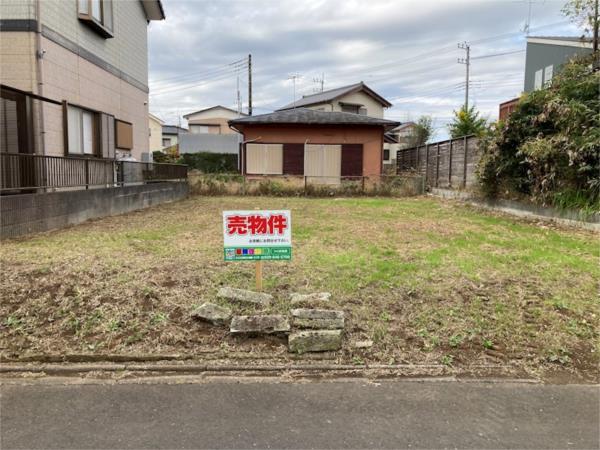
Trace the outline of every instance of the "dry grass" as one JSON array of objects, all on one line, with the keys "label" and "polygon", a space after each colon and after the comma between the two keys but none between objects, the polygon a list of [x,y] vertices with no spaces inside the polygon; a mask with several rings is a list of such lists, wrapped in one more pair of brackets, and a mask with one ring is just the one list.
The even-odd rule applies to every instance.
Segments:
[{"label": "dry grass", "polygon": [[204,301],[215,301],[215,292],[221,284],[251,289],[253,281],[253,264],[223,262],[220,212],[224,209],[292,209],[294,227],[294,254],[292,262],[265,263],[266,289],[278,297],[270,311],[287,312],[290,292],[332,291],[335,306],[347,311],[349,340],[373,339],[374,347],[355,351],[348,345],[339,358],[345,362],[420,363],[445,363],[460,367],[479,362],[510,363],[531,373],[560,368],[589,378],[595,376],[599,351],[600,310],[597,294],[599,274],[597,237],[593,233],[555,229],[478,211],[464,205],[425,198],[401,199],[339,199],[194,197],[187,200],[21,240],[4,242],[0,251],[3,274],[0,286],[0,343],[2,354],[9,357],[37,354],[85,353],[99,354],[170,353],[195,354],[210,350],[251,351],[283,356],[287,351],[279,340],[232,339],[225,331],[191,321],[189,312]]}]

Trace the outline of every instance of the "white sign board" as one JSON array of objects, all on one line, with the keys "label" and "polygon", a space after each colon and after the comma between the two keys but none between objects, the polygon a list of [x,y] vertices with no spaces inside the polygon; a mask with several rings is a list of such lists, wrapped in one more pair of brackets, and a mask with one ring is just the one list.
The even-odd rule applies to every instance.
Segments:
[{"label": "white sign board", "polygon": [[291,212],[287,210],[243,210],[239,211],[223,211],[224,261],[255,260],[290,260],[292,243],[291,238]]}]

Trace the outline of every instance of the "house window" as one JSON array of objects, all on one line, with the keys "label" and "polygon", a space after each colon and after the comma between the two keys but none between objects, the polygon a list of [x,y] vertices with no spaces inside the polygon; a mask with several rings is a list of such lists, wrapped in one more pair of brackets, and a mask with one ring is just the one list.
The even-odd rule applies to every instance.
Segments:
[{"label": "house window", "polygon": [[542,88],[543,80],[543,69],[541,69],[535,72],[534,85],[534,89],[537,90]]},{"label": "house window", "polygon": [[205,125],[190,125],[190,131],[195,134],[208,134],[210,131],[210,127]]},{"label": "house window", "polygon": [[97,125],[98,117],[96,113],[71,105],[67,105],[67,122],[68,144],[68,153],[76,155],[98,155]]},{"label": "house window", "polygon": [[171,139],[169,138],[164,138],[163,137],[162,142],[163,147],[170,147],[171,145]]},{"label": "house window", "polygon": [[251,174],[258,174],[262,175],[279,174],[283,173],[283,144],[246,144],[246,173]]},{"label": "house window", "polygon": [[131,123],[120,120],[115,120],[116,136],[116,147],[120,149],[130,150],[133,149],[133,127]]},{"label": "house window", "polygon": [[342,105],[342,112],[352,113],[355,114],[359,114],[360,110],[360,106],[358,105]]},{"label": "house window", "polygon": [[31,134],[32,128],[31,105],[29,99],[23,94],[2,89],[0,97],[0,151],[3,153],[32,153],[33,136]]},{"label": "house window", "polygon": [[552,83],[551,82],[553,75],[553,65],[550,65],[546,67],[544,71],[544,86],[548,86]]},{"label": "house window", "polygon": [[384,149],[383,152],[383,160],[385,161],[389,161],[390,159],[390,150],[388,149]]},{"label": "house window", "polygon": [[113,37],[113,7],[112,0],[78,0],[78,16],[81,21],[87,24],[105,38],[109,38]]}]

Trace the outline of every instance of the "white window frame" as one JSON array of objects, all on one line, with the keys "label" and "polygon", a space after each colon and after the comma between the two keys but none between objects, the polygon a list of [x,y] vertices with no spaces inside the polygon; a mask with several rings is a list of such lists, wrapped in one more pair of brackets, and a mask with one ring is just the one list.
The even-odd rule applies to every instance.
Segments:
[{"label": "white window frame", "polygon": [[544,68],[544,86],[548,86],[551,84],[553,76],[553,71],[554,65],[550,65]]},{"label": "white window frame", "polygon": [[114,30],[113,0],[77,0],[78,14],[79,19],[87,23],[105,38],[112,38]]},{"label": "white window frame", "polygon": [[534,79],[534,90],[542,89],[543,85],[543,70],[545,69],[540,69],[535,72]]},{"label": "white window frame", "polygon": [[72,105],[67,105],[67,133],[68,141],[67,146],[69,155],[93,156],[98,154],[98,141],[96,133],[97,125],[97,114],[92,111]]}]

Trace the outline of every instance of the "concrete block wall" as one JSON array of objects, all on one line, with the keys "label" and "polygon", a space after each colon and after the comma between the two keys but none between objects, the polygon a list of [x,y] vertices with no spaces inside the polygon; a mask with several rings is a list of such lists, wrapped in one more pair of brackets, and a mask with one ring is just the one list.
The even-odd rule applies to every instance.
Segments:
[{"label": "concrete block wall", "polygon": [[5,239],[56,229],[78,224],[90,219],[120,214],[157,205],[163,203],[184,199],[188,194],[188,182],[171,182],[111,188],[66,191],[38,194],[26,194],[0,197],[0,238]]}]

